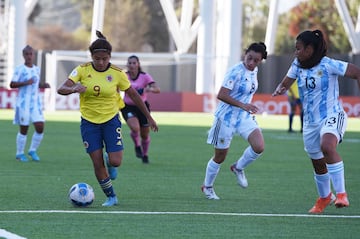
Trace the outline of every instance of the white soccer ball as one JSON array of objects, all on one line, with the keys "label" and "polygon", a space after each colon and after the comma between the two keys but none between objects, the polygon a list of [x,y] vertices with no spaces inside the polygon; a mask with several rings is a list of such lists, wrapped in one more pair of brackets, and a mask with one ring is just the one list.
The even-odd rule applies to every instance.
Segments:
[{"label": "white soccer ball", "polygon": [[77,183],[72,186],[69,191],[68,196],[69,199],[71,203],[75,206],[82,207],[84,207],[88,206],[92,204],[95,198],[94,192],[92,187],[86,183],[81,182],[83,183]]}]

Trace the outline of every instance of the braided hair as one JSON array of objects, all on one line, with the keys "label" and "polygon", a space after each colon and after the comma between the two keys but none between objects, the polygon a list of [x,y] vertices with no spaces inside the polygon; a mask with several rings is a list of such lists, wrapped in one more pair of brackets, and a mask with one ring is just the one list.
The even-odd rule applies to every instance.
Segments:
[{"label": "braided hair", "polygon": [[317,65],[321,60],[327,53],[327,46],[322,33],[320,30],[316,30],[312,31],[305,31],[301,33],[297,36],[296,40],[302,42],[305,48],[308,46],[312,46],[314,50],[312,56],[308,59],[304,61],[299,61],[300,65],[300,67],[305,69],[309,69]]},{"label": "braided hair", "polygon": [[112,48],[111,44],[107,41],[105,36],[99,31],[97,29],[96,34],[96,36],[99,38],[93,42],[89,47],[89,50],[91,54],[94,54],[95,52],[104,51],[110,54],[112,50]]}]

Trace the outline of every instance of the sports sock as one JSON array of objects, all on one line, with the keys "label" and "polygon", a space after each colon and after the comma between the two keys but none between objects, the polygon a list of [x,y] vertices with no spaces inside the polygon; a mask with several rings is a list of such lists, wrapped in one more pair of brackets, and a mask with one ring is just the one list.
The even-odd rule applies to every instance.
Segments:
[{"label": "sports sock", "polygon": [[130,135],[136,147],[139,146],[140,146],[140,140],[139,133],[135,131],[131,131]]},{"label": "sports sock", "polygon": [[337,194],[338,193],[342,193],[346,192],[345,187],[344,170],[344,166],[343,161],[340,162],[332,164],[327,164],[328,172],[329,170],[330,177],[333,187]]},{"label": "sports sock", "polygon": [[36,151],[40,144],[43,138],[43,133],[40,134],[36,132],[34,132],[32,138],[31,144],[29,150],[30,151]]},{"label": "sports sock", "polygon": [[107,178],[103,180],[100,180],[98,181],[103,191],[107,197],[111,196],[112,197],[116,196],[116,195],[113,189],[112,182],[110,178],[110,177]]},{"label": "sports sock", "polygon": [[27,137],[27,135],[24,135],[19,132],[18,133],[16,139],[16,146],[17,150],[16,152],[17,156],[19,154],[24,154],[24,150],[26,145]]},{"label": "sports sock", "polygon": [[244,151],[243,155],[240,158],[236,163],[236,168],[239,169],[243,169],[248,166],[248,165],[254,161],[259,157],[262,155],[255,152],[254,151],[251,146],[248,146]]},{"label": "sports sock", "polygon": [[212,187],[214,184],[216,178],[221,166],[221,164],[216,163],[213,159],[212,157],[208,162],[206,169],[205,177],[204,182],[204,186],[207,187]]},{"label": "sports sock", "polygon": [[150,142],[150,137],[149,135],[146,139],[142,139],[141,142],[143,153],[143,155],[148,155],[148,153]]},{"label": "sports sock", "polygon": [[314,177],[318,192],[319,196],[319,197],[323,198],[327,197],[330,193],[331,192],[330,183],[330,177],[329,173],[319,175],[319,174],[314,173]]}]

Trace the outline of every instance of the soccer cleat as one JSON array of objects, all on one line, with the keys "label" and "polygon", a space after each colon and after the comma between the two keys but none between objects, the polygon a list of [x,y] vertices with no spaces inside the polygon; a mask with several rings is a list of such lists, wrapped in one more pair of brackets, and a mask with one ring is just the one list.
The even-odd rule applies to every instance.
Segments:
[{"label": "soccer cleat", "polygon": [[117,168],[110,165],[109,158],[107,153],[105,153],[104,156],[107,168],[107,170],[111,180],[115,180],[117,177]]},{"label": "soccer cleat", "polygon": [[231,164],[230,170],[236,175],[238,183],[242,188],[247,188],[248,186],[248,182],[246,177],[245,174],[244,170],[241,170],[237,169],[235,164],[233,164],[232,166]]},{"label": "soccer cleat", "polygon": [[335,202],[335,206],[338,208],[347,207],[349,206],[349,203],[346,191],[345,193],[337,193]]},{"label": "soccer cleat", "polygon": [[36,152],[37,151],[29,151],[28,154],[32,159],[32,160],[37,162],[41,160],[40,159]]},{"label": "soccer cleat", "polygon": [[28,162],[28,160],[25,155],[26,154],[18,154],[17,156],[16,154],[16,159],[21,162]]},{"label": "soccer cleat", "polygon": [[202,185],[201,189],[202,191],[205,195],[207,199],[218,200],[220,199],[216,194],[213,188],[214,187],[207,187],[203,185]]},{"label": "soccer cleat", "polygon": [[145,154],[142,158],[142,162],[146,164],[150,163],[149,162],[148,156],[146,155]]},{"label": "soccer cleat", "polygon": [[112,196],[108,197],[106,201],[101,205],[107,207],[113,206],[118,204],[118,200],[116,196],[110,197]]},{"label": "soccer cleat", "polygon": [[335,200],[336,199],[334,194],[330,192],[330,194],[325,198],[321,198],[319,197],[316,202],[314,206],[309,210],[309,213],[318,214],[322,213],[326,207],[334,202]]},{"label": "soccer cleat", "polygon": [[135,153],[137,158],[143,158],[143,154],[141,146],[136,146],[135,149]]}]

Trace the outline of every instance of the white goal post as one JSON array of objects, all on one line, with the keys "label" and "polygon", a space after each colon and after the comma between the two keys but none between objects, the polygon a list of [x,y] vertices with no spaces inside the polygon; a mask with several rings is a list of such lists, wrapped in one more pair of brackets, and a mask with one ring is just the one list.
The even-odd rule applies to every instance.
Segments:
[{"label": "white goal post", "polygon": [[[111,55],[111,63],[116,65],[121,68],[126,69],[127,58],[131,55],[135,55],[139,57],[141,66],[144,71],[149,72],[164,91],[191,91],[195,92],[196,82],[196,66],[197,58],[196,54],[189,54],[163,53],[147,53],[113,52]],[[45,59],[45,81],[51,85],[50,89],[46,89],[44,93],[44,108],[49,111],[60,110],[73,110],[78,109],[78,95],[74,94],[67,96],[58,95],[56,91],[62,82],[65,81],[73,68],[80,64],[91,61],[90,53],[87,51],[54,51],[50,53],[46,53]]]}]

